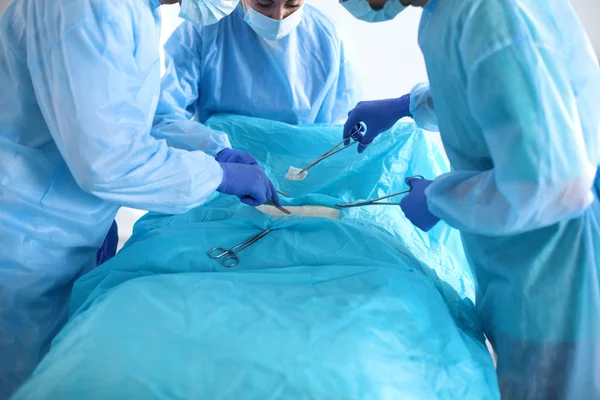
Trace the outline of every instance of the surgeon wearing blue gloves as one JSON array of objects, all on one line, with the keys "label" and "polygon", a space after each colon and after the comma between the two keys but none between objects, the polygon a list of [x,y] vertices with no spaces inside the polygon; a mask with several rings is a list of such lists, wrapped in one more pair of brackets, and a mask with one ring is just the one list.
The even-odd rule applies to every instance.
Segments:
[{"label": "surgeon wearing blue gloves", "polygon": [[345,131],[345,138],[358,120],[367,124],[367,131],[361,142],[366,145],[390,126],[395,118],[412,115],[418,125],[428,130],[439,130],[453,170],[433,180],[411,179],[412,192],[401,201],[404,214],[421,229],[428,230],[440,219],[462,231],[463,244],[477,281],[477,306],[479,318],[498,356],[498,383],[504,399],[600,399],[600,173],[600,116],[597,106],[600,95],[600,67],[584,30],[568,0],[536,2],[517,0],[432,0],[424,7],[419,32],[419,43],[425,59],[430,85],[417,85],[408,97],[408,109],[400,99],[362,103],[351,112]]},{"label": "surgeon wearing blue gloves", "polygon": [[[238,196],[245,204],[258,205],[270,199],[278,205],[279,200],[271,182],[249,154],[232,150],[225,134],[207,130],[197,122],[185,121],[186,137],[177,135],[177,124],[172,125],[172,131],[151,130],[160,87],[158,8],[161,4],[158,0],[122,1],[96,0],[15,0],[0,18],[0,216],[0,399],[6,399],[31,372],[49,348],[51,340],[66,321],[72,282],[113,253],[116,239],[106,244],[108,248],[98,252],[121,205],[164,213],[182,213],[203,203],[216,191]],[[183,7],[191,17],[214,15],[209,1],[183,0]]]},{"label": "surgeon wearing blue gloves", "polygon": [[[165,46],[165,60],[166,72],[161,85],[161,94],[154,121],[154,127],[184,136],[186,132],[184,121],[193,120],[203,123],[212,115],[222,113],[241,115],[283,122],[290,124],[343,123],[348,112],[361,97],[361,82],[356,55],[329,18],[303,0],[242,0],[230,15],[208,25],[185,21],[173,34]],[[232,2],[214,0],[212,5],[221,10],[220,15],[230,12]]]}]

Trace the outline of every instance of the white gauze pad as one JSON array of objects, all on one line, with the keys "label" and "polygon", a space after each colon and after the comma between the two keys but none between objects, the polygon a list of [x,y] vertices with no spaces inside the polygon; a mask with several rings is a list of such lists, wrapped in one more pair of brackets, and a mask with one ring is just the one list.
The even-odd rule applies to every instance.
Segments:
[{"label": "white gauze pad", "polygon": [[286,180],[297,181],[301,181],[305,179],[307,177],[308,171],[305,171],[301,173],[299,172],[303,169],[296,168],[292,166],[291,165],[285,177]]}]

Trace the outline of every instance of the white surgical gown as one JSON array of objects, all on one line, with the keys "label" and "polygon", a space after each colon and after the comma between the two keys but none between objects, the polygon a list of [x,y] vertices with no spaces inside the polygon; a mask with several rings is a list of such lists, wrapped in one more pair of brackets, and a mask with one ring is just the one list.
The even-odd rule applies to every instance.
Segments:
[{"label": "white surgical gown", "polygon": [[412,92],[411,107],[417,123],[433,131],[437,124],[454,171],[436,179],[426,192],[431,212],[463,232],[464,246],[478,282],[477,305],[480,319],[498,354],[498,372],[502,395],[507,399],[599,399],[600,392],[600,178],[595,179],[600,159],[600,70],[589,41],[567,0],[486,0],[482,1],[432,0],[424,10],[419,35],[419,42],[425,58],[430,84],[417,86]]},{"label": "white surgical gown", "polygon": [[[107,233],[120,205],[166,213],[180,213],[203,203],[221,182],[222,172],[214,158],[202,152],[173,149],[149,134],[159,92],[160,82],[158,0],[109,1],[105,0],[15,0],[0,18],[0,399],[6,398],[29,374],[49,347],[49,341],[65,322],[72,281],[96,264],[96,253]],[[223,134],[202,134],[187,136],[194,139],[194,145],[213,155],[230,144]]]},{"label": "white surgical gown", "polygon": [[[360,98],[361,90],[360,75],[357,71],[357,59],[352,47],[346,44],[331,21],[319,11],[310,5],[305,5],[304,16],[299,26],[284,38],[274,41],[263,39],[244,21],[244,11],[241,4],[233,13],[216,24],[208,26],[196,26],[186,21],[177,29],[165,46],[166,73],[162,81],[162,90],[155,120],[155,127],[164,127],[173,122],[194,118],[202,123],[213,114],[228,113],[274,120],[294,124],[327,123],[342,123]],[[179,134],[185,135],[185,130],[179,129]]]}]

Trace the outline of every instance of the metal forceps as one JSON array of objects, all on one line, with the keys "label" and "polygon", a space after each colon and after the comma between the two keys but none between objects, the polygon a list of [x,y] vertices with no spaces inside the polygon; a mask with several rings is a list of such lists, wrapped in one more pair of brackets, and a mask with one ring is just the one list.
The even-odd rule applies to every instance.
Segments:
[{"label": "metal forceps", "polygon": [[[360,142],[360,137],[358,137],[358,134],[364,132],[365,128],[363,124],[359,123],[352,129],[350,137],[344,139],[327,152],[322,155],[299,171],[296,175],[299,175],[311,168],[322,161]],[[348,140],[352,138],[352,143],[344,146],[344,142]],[[339,148],[342,144],[343,147]],[[369,145],[363,145],[365,147]]]},{"label": "metal forceps", "polygon": [[[275,205],[275,204],[272,200],[268,200],[266,204],[268,205],[276,208],[283,213],[287,215],[292,215],[292,213],[288,210],[286,208]],[[290,196],[278,190],[277,189],[278,194],[279,194],[284,197],[288,197],[289,198]]]},{"label": "metal forceps", "polygon": [[290,211],[283,207],[277,206],[272,200],[268,200],[266,204],[270,206],[274,207],[283,213],[287,215],[292,215],[292,213]]},{"label": "metal forceps", "polygon": [[406,180],[409,186],[409,189],[403,191],[388,195],[379,198],[363,201],[350,203],[340,204],[334,205],[339,208],[348,208],[368,206],[375,205],[400,205],[400,202],[385,202],[381,201],[389,198],[394,197],[405,194],[410,193],[413,189],[411,181],[413,179],[425,179],[422,176],[418,175],[411,177]]},{"label": "metal forceps", "polygon": [[237,245],[230,249],[226,249],[221,247],[215,247],[209,250],[207,253],[208,256],[213,259],[222,259],[221,263],[224,267],[228,268],[232,268],[239,264],[239,258],[237,254],[258,241],[265,236],[273,230],[268,229],[257,235]]}]

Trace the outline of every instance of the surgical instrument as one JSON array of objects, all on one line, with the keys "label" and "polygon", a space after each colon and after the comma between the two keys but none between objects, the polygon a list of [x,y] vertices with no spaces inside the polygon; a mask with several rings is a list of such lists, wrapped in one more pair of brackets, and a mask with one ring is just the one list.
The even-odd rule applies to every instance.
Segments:
[{"label": "surgical instrument", "polygon": [[292,213],[290,211],[283,207],[275,205],[275,204],[272,200],[268,200],[266,203],[267,205],[275,207],[277,209],[283,213],[287,215],[292,215]]},{"label": "surgical instrument", "polygon": [[368,206],[375,205],[400,205],[400,202],[385,202],[381,201],[389,198],[394,197],[405,194],[411,192],[413,188],[411,183],[410,183],[412,179],[425,179],[421,176],[417,175],[409,178],[408,181],[409,189],[399,192],[381,197],[374,199],[364,201],[342,204],[336,204],[335,206],[339,208],[348,208]]},{"label": "surgical instrument", "polygon": [[265,236],[273,230],[267,229],[261,233],[237,245],[230,249],[226,249],[221,247],[217,247],[210,249],[207,253],[208,256],[213,259],[222,259],[221,264],[226,268],[230,268],[234,267],[239,264],[239,259],[237,254],[258,241]]},{"label": "surgical instrument", "polygon": [[[287,215],[292,215],[292,213],[288,210],[286,208],[275,205],[273,201],[272,200],[268,200],[266,204],[270,206],[272,206],[276,208],[283,213]],[[285,197],[289,198],[290,196],[281,191],[277,190],[277,193],[284,197]]]},{"label": "surgical instrument", "polygon": [[[331,149],[296,173],[300,175],[319,163],[324,160],[352,146],[357,143],[360,143],[360,138],[359,134],[364,133],[366,129],[363,123],[358,123],[353,129],[351,133],[350,137],[345,138]],[[343,143],[352,138],[352,143],[345,145]],[[338,148],[341,144],[344,147]],[[365,148],[369,144],[363,145]]]}]

